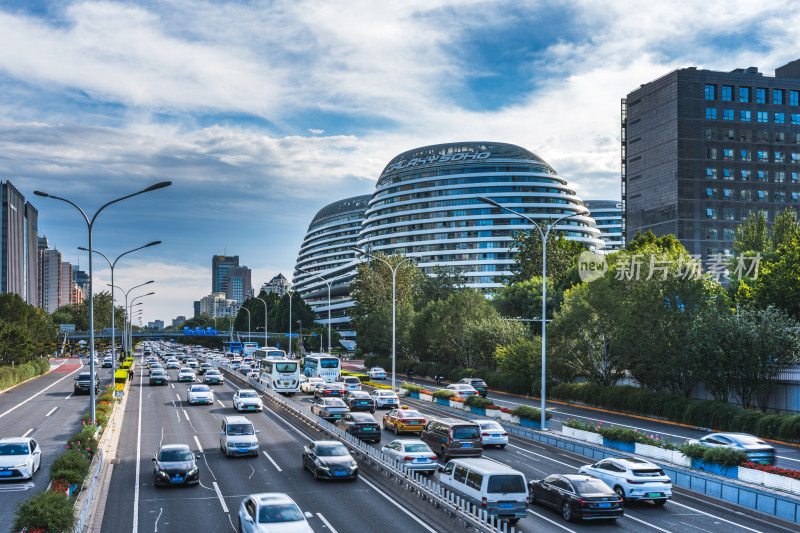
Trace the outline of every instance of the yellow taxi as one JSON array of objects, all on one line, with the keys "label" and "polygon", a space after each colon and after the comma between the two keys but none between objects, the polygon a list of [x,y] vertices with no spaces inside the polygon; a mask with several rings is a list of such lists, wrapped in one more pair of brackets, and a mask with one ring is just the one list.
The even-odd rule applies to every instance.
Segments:
[{"label": "yellow taxi", "polygon": [[424,416],[416,410],[410,409],[405,405],[400,408],[391,410],[383,416],[383,428],[386,430],[392,429],[396,436],[404,432],[421,434],[424,428],[426,422]]}]

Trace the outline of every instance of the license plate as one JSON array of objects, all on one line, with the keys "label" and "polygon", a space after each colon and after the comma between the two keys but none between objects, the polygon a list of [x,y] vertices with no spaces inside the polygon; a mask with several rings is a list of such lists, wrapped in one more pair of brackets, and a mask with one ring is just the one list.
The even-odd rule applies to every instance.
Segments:
[{"label": "license plate", "polygon": [[290,382],[285,381],[281,383],[285,386],[289,386],[290,384]]},{"label": "license plate", "polygon": [[657,492],[646,493],[646,497],[663,497],[663,493]]},{"label": "license plate", "polygon": [[498,434],[491,434],[491,437],[499,437],[502,435]]},{"label": "license plate", "polygon": [[358,405],[371,405],[371,402],[365,401],[362,401],[358,402]]},{"label": "license plate", "polygon": [[340,414],[333,414],[332,417],[335,418],[341,418],[342,415]]},{"label": "license plate", "polygon": [[600,508],[609,508],[611,507],[611,503],[599,503],[598,506]]},{"label": "license plate", "polygon": [[415,461],[413,462],[418,463],[422,463],[427,462],[427,459],[423,458],[418,458],[413,460]]},{"label": "license plate", "polygon": [[472,444],[470,443],[462,443],[462,448],[468,448],[472,447]]},{"label": "license plate", "polygon": [[500,503],[499,506],[499,508],[504,509],[512,508],[514,504],[510,503]]},{"label": "license plate", "polygon": [[362,428],[363,431],[372,431],[375,429],[373,428]]},{"label": "license plate", "polygon": [[12,474],[12,472],[10,471],[0,471],[0,476],[11,476]]},{"label": "license plate", "polygon": [[335,474],[333,475],[338,476],[342,476],[346,475],[346,472],[337,472],[339,471],[333,473]]},{"label": "license plate", "polygon": [[173,483],[174,482],[182,482],[184,478],[181,476],[176,476],[172,478]]}]

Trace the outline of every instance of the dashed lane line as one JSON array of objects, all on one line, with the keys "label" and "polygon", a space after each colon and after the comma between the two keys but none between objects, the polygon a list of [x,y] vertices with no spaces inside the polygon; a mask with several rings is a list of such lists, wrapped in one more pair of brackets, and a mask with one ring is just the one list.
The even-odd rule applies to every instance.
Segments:
[{"label": "dashed lane line", "polygon": [[226,505],[222,494],[216,481],[213,481],[213,486],[217,494],[218,498],[225,513],[229,513],[229,511]]}]

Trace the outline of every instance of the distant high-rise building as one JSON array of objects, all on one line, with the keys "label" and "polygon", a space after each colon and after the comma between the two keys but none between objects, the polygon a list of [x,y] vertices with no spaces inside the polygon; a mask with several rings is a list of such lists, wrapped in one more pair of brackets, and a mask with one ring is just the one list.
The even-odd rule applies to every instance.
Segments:
[{"label": "distant high-rise building", "polygon": [[37,306],[44,310],[48,314],[54,312],[57,308],[61,306],[61,284],[62,280],[61,271],[61,254],[58,250],[44,249],[39,252],[39,265],[38,284],[40,288]]},{"label": "distant high-rise building", "polygon": [[157,330],[164,329],[164,321],[160,320],[156,320],[154,321],[148,322],[148,329],[152,329]]},{"label": "distant high-rise building", "polygon": [[88,293],[89,279],[88,273],[79,269],[79,266],[73,265],[73,283],[79,287],[84,290],[84,292]]},{"label": "distant high-rise building", "polygon": [[226,298],[235,300],[240,303],[253,296],[253,291],[251,279],[251,269],[245,266],[228,268],[228,275],[226,281]]},{"label": "distant high-rise building", "polygon": [[261,290],[269,293],[273,293],[281,297],[291,288],[291,282],[281,273],[272,278],[269,282],[262,285]]},{"label": "distant high-rise building", "polygon": [[216,318],[238,313],[239,303],[232,299],[227,299],[224,292],[217,292],[204,297],[199,301],[200,307],[198,314],[205,314],[213,318]]},{"label": "distant high-rise building", "polygon": [[72,273],[72,265],[67,262],[62,262],[60,276],[61,276],[60,289],[60,305],[66,305],[73,304],[72,299],[73,278]]},{"label": "distant high-rise building", "polygon": [[724,72],[687,68],[675,70],[634,90],[621,102],[622,130],[621,134],[623,229],[626,241],[630,241],[637,231],[650,231],[659,236],[673,233],[690,253],[706,260],[732,254],[736,227],[752,213],[764,211],[772,224],[776,213],[788,207],[800,209],[800,59],[776,69],[774,77],[762,75],[755,67]]},{"label": "distant high-rise building", "polygon": [[619,251],[622,246],[622,206],[621,202],[612,200],[587,200],[583,203],[590,212],[590,216],[595,220],[596,228],[600,230],[600,239],[604,241],[605,245],[600,251],[604,253],[611,253]]},{"label": "distant high-rise building", "polygon": [[181,315],[180,315],[175,318],[172,321],[171,325],[174,327],[174,326],[178,326],[186,322],[186,317]]},{"label": "distant high-rise building", "polygon": [[201,315],[201,302],[199,301],[194,301],[193,304],[193,317],[197,317]]},{"label": "distant high-rise building", "polygon": [[227,288],[227,284],[228,270],[239,266],[239,256],[230,256],[216,255],[212,257],[212,293],[226,292]]},{"label": "distant high-rise building", "polygon": [[1,207],[0,224],[2,239],[0,246],[0,293],[16,293],[32,306],[39,302],[38,291],[38,212],[9,181],[0,181],[0,203]]}]

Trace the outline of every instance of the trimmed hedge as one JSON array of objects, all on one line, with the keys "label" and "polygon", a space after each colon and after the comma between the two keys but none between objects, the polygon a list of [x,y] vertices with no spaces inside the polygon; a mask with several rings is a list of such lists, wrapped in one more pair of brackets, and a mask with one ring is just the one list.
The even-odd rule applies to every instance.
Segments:
[{"label": "trimmed hedge", "polygon": [[[520,418],[524,418],[536,421],[541,420],[541,410],[528,406],[524,405],[520,405],[512,411],[512,415],[516,416]],[[545,420],[549,420],[552,416],[551,413],[546,411],[545,414]]]},{"label": "trimmed hedge", "polygon": [[479,408],[487,408],[495,405],[490,399],[488,399],[477,395],[466,397],[465,403],[467,406]]},{"label": "trimmed hedge", "polygon": [[445,399],[455,398],[455,394],[453,391],[445,389],[440,389],[436,391],[432,395],[434,398]]},{"label": "trimmed hedge", "polygon": [[744,463],[748,463],[749,459],[746,453],[742,451],[728,448],[711,448],[697,444],[687,444],[682,445],[677,449],[687,457],[725,466],[737,466]]},{"label": "trimmed hedge", "polygon": [[743,409],[720,401],[694,401],[683,396],[628,386],[603,386],[592,384],[566,384],[562,383],[549,388],[549,395],[551,399],[569,402],[578,402],[588,405],[625,413],[649,416],[698,427],[709,428],[721,431],[750,433],[760,437],[800,443],[800,416],[785,414],[765,414],[759,411]]},{"label": "trimmed hedge", "polygon": [[81,485],[88,474],[91,461],[78,450],[70,449],[55,459],[50,469],[50,475],[52,480],[63,480],[72,485]]},{"label": "trimmed hedge", "polygon": [[37,359],[30,362],[12,366],[0,366],[0,390],[4,390],[29,379],[47,373],[50,368],[50,364],[49,359]]},{"label": "trimmed hedge", "polygon": [[13,531],[32,530],[46,531],[50,533],[72,533],[74,526],[74,510],[72,501],[64,493],[53,491],[45,491],[19,503],[14,517]]}]

